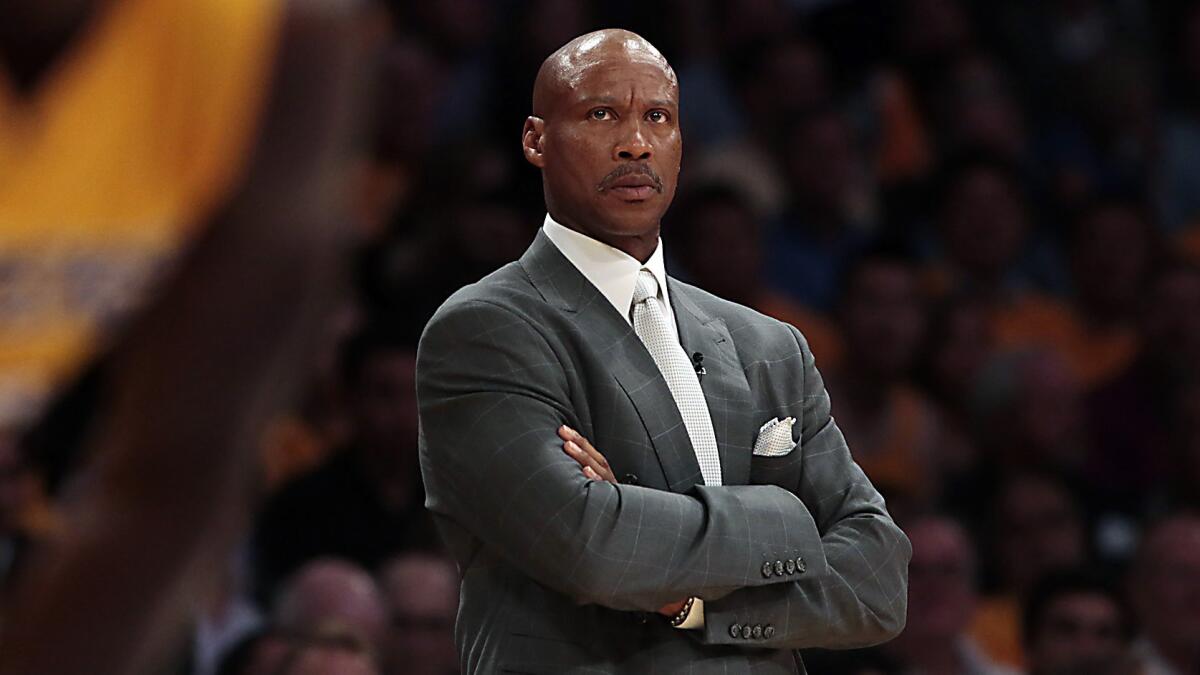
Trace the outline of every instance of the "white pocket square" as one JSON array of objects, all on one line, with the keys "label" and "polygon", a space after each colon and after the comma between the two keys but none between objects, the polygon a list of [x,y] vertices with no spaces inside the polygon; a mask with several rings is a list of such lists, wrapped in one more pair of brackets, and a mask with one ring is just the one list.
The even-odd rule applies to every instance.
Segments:
[{"label": "white pocket square", "polygon": [[788,417],[782,420],[775,418],[767,422],[760,428],[753,451],[754,456],[778,457],[788,454],[795,448],[796,444],[792,437],[792,429],[796,420],[792,417]]}]

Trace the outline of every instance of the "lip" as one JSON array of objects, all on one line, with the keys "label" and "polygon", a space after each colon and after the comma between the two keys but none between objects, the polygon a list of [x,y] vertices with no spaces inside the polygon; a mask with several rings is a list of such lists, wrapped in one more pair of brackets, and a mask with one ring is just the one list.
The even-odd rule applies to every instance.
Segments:
[{"label": "lip", "polygon": [[610,192],[619,198],[625,201],[642,201],[651,197],[656,191],[652,184],[646,184],[642,185],[616,185],[610,188]]}]

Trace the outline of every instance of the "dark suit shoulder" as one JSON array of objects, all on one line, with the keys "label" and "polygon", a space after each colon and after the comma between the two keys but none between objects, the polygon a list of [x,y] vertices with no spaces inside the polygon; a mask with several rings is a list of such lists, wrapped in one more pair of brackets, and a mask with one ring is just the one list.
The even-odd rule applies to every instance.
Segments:
[{"label": "dark suit shoulder", "polygon": [[769,316],[749,307],[720,297],[693,285],[678,281],[676,287],[681,291],[705,313],[724,322],[735,344],[755,344],[756,356],[765,358],[794,354],[798,343],[803,352],[809,349],[806,339],[797,327]]}]

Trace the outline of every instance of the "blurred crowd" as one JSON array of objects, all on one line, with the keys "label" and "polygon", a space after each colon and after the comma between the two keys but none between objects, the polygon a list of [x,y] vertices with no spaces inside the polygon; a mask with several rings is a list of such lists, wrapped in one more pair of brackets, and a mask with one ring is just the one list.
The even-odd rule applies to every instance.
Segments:
[{"label": "blurred crowd", "polygon": [[[1200,365],[1200,3],[1177,0],[765,0],[714,1],[440,0],[380,6],[377,25],[384,39],[353,216],[367,239],[353,263],[353,291],[334,324],[305,399],[264,441],[262,495],[253,528],[197,617],[179,671],[205,675],[453,673],[457,577],[425,514],[416,452],[415,349],[424,321],[451,292],[522,255],[545,216],[539,173],[520,156],[519,136],[541,59],[572,37],[604,25],[634,29],[662,49],[680,76],[685,150],[679,193],[663,227],[669,273],[797,326],[809,339],[851,449],[913,542],[908,627],[894,643],[866,651],[808,653],[809,672],[828,674],[1096,674],[1193,675],[1200,672]],[[35,484],[55,479],[0,444],[0,569],[52,518]]]}]

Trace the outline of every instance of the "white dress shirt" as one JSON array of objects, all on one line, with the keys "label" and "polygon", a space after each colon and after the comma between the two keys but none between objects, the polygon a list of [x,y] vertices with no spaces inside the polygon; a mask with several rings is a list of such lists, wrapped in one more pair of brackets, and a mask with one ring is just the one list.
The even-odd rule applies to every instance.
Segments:
[{"label": "white dress shirt", "polygon": [[674,313],[671,306],[664,263],[662,238],[649,260],[644,264],[623,251],[561,225],[547,213],[542,230],[555,246],[601,293],[627,322],[633,325],[630,312],[638,273],[643,268],[647,269],[654,275],[662,294],[660,301],[678,340],[678,330]]},{"label": "white dress shirt", "polygon": [[[664,263],[663,244],[661,238],[649,260],[644,264],[623,251],[561,225],[547,213],[543,227],[544,233],[561,253],[593,284],[627,322],[632,325],[631,309],[637,277],[641,269],[648,269],[654,276],[659,286],[664,313],[669,319],[673,333],[678,341],[678,326],[671,306]],[[704,613],[703,600],[697,597],[687,618],[678,628],[685,629],[698,629],[704,627]]]}]

